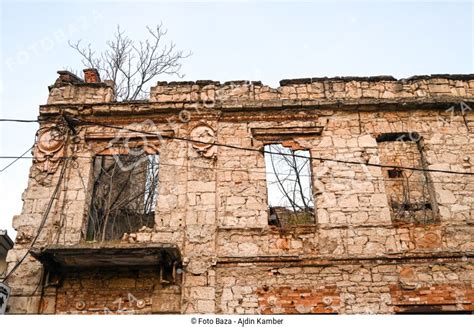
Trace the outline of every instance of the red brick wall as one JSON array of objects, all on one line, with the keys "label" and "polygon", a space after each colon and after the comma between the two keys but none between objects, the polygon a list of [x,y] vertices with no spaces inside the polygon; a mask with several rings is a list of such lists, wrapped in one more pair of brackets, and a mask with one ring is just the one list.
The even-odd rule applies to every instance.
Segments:
[{"label": "red brick wall", "polygon": [[430,306],[451,306],[456,305],[458,310],[474,311],[474,291],[471,284],[450,285],[446,284],[434,284],[432,285],[422,286],[412,290],[403,289],[400,285],[394,285],[390,286],[390,290],[392,299],[392,304],[396,306],[395,311],[398,312],[403,311],[411,306],[429,305]]},{"label": "red brick wall", "polygon": [[323,287],[309,288],[300,287],[298,288],[288,287],[283,287],[264,289],[258,289],[257,293],[259,297],[259,306],[263,308],[262,313],[265,314],[272,314],[276,313],[289,314],[312,313],[332,313],[337,312],[335,309],[340,306],[340,299],[339,294],[335,287]]},{"label": "red brick wall", "polygon": [[160,282],[159,274],[155,271],[137,271],[135,272],[94,272],[69,274],[57,291],[56,306],[55,312],[59,314],[71,313],[76,314],[132,314],[144,314],[165,312],[170,313],[180,313],[181,289],[180,285],[173,285]]}]

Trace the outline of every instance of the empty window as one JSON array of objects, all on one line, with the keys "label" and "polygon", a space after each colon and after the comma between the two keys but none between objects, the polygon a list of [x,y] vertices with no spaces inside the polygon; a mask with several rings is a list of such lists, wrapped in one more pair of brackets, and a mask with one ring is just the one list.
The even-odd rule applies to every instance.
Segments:
[{"label": "empty window", "polygon": [[295,150],[285,147],[280,144],[265,145],[265,157],[267,184],[267,189],[269,208],[269,224],[283,227],[287,225],[310,224],[314,223],[314,204],[312,190],[311,167],[309,150]]},{"label": "empty window", "polygon": [[[435,211],[436,206],[434,192],[428,172],[423,170],[413,170],[397,168],[383,168],[383,174],[385,181],[386,192],[392,216],[392,220],[400,222],[413,223],[430,223],[435,221]],[[422,169],[427,168],[423,153],[422,144],[422,140],[419,134],[415,133],[389,133],[380,135],[377,139],[381,165],[411,167]]]},{"label": "empty window", "polygon": [[121,239],[124,233],[136,232],[143,227],[153,227],[157,194],[159,163],[159,155],[148,155],[142,152],[137,155],[117,155],[111,156],[99,155],[95,157],[93,164],[93,177],[94,181],[89,216],[89,222],[87,232],[87,239],[98,241],[116,240]]},{"label": "empty window", "polygon": [[396,168],[398,169],[388,169],[387,171],[389,179],[390,178],[403,178],[403,170]]}]

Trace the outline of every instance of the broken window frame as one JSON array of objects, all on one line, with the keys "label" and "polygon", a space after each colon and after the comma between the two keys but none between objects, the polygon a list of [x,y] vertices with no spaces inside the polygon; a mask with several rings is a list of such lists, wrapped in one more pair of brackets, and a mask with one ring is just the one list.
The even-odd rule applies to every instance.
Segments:
[{"label": "broken window frame", "polygon": [[[268,211],[268,224],[279,227],[292,227],[310,225],[312,226],[316,224],[315,204],[313,188],[312,165],[310,151],[307,149],[294,149],[292,145],[297,143],[285,141],[287,142],[272,142],[264,145],[264,156],[266,171],[266,180]],[[270,196],[270,183],[276,183],[283,198],[279,201],[287,200],[289,204],[283,204],[280,206],[272,206]],[[278,159],[290,169],[289,173],[285,172],[286,176],[282,178],[276,162]],[[267,152],[283,152],[289,155],[271,154]],[[293,183],[293,189],[289,189],[287,182]],[[296,156],[308,156],[306,160]],[[307,182],[304,182],[302,177],[307,178]],[[301,174],[305,170],[307,175]],[[294,177],[290,181],[288,177]],[[308,184],[306,190],[304,184]],[[305,161],[299,164],[298,161]],[[309,191],[309,194],[304,194]]]},{"label": "broken window frame", "polygon": [[[392,203],[392,200],[386,189],[386,194],[390,210],[392,221],[396,223],[430,224],[439,223],[438,208],[433,183],[430,175],[428,171],[428,164],[424,152],[423,138],[418,132],[395,132],[390,133],[382,133],[376,137],[377,144],[388,142],[414,142],[418,151],[420,168],[424,170],[420,171],[410,171],[399,168],[388,168],[382,167],[385,184],[387,189],[387,183],[401,181],[404,189],[403,194],[405,201],[397,205]],[[417,203],[410,203],[410,183],[409,179],[414,173],[421,174],[423,180],[418,182],[423,183],[422,188],[423,194],[427,193],[428,198],[421,202]],[[416,220],[411,212],[421,211],[420,210],[424,211],[424,220]],[[426,216],[429,209],[431,217]],[[379,147],[379,157],[380,155],[380,145]],[[409,216],[409,220],[404,216]]]},{"label": "broken window frame", "polygon": [[[124,153],[100,153],[95,155],[92,162],[92,186],[85,235],[85,240],[102,242],[120,240],[124,234],[137,232],[144,227],[153,228],[155,224],[155,212],[158,194],[159,174],[159,152],[146,152],[141,149],[132,149]],[[134,159],[142,160],[141,165],[145,162],[146,167],[136,173],[141,174],[143,181],[143,192],[140,190],[136,192],[126,187],[133,187],[134,178],[134,171],[138,167],[127,168],[127,164],[133,164]],[[101,176],[109,177],[108,187],[110,191],[102,192],[109,196],[109,201],[114,189],[120,187],[111,203],[98,196]],[[128,174],[125,178],[125,182],[113,181],[112,179],[117,171],[124,176]],[[121,228],[113,225],[118,222],[129,226]],[[131,198],[119,198],[124,194],[131,192]],[[104,164],[108,157],[110,161],[104,168]],[[138,221],[133,221],[134,217],[141,220],[138,227]],[[105,217],[99,213],[106,211]],[[133,161],[127,162],[126,157]],[[136,207],[128,207],[130,204]],[[106,201],[101,204],[101,200]]]},{"label": "broken window frame", "polygon": [[[262,151],[266,145],[273,144],[279,144],[293,146],[298,150],[310,151],[309,149],[301,148],[298,143],[299,140],[311,140],[317,137],[321,136],[324,127],[316,125],[312,122],[302,122],[296,126],[286,126],[278,124],[274,126],[264,127],[255,127],[251,128],[252,138],[258,142],[261,142]],[[316,226],[316,215],[315,196],[313,191],[314,185],[312,163],[309,159],[310,184],[312,201],[314,206],[311,212],[313,217],[312,221],[305,226]],[[269,225],[272,225],[272,219],[275,212],[270,212],[269,208],[268,217]],[[268,176],[266,177],[267,183],[267,202],[268,200]],[[292,225],[296,227],[305,225]],[[285,227],[280,224],[276,224],[278,226]]]}]

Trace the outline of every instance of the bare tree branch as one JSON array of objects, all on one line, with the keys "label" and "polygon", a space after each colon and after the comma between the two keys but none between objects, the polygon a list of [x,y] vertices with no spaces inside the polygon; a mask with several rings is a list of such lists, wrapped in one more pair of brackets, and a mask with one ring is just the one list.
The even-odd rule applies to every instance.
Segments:
[{"label": "bare tree branch", "polygon": [[[309,159],[302,158],[298,155],[304,155],[305,151],[298,151],[285,147],[280,144],[272,144],[266,146],[266,150],[270,152],[266,154],[266,161],[271,167],[273,174],[270,180],[274,179],[274,181],[267,181],[268,185],[276,185],[278,189],[269,189],[269,195],[270,207],[270,211],[275,219],[283,225],[288,224],[293,224],[310,223],[314,218],[314,204],[313,195],[311,189],[311,172]],[[276,197],[280,198],[277,205],[271,199],[275,199]]]},{"label": "bare tree branch", "polygon": [[[138,155],[100,156],[95,157],[93,168],[94,185],[89,213],[88,240],[99,241],[108,241],[121,239],[125,233],[133,233],[144,227],[152,228],[154,224],[154,215],[157,197],[159,165],[159,155],[148,155],[144,153]],[[124,169],[125,165],[131,169]]]},{"label": "bare tree branch", "polygon": [[106,49],[99,53],[92,49],[91,43],[84,47],[81,43],[81,39],[75,42],[68,41],[68,45],[80,55],[82,64],[88,67],[96,68],[104,78],[114,81],[116,89],[116,93],[117,99],[122,101],[144,99],[148,94],[147,90],[151,84],[153,84],[160,75],[173,75],[181,78],[185,76],[180,73],[182,65],[182,60],[189,57],[192,53],[176,49],[176,45],[172,42],[164,43],[164,38],[167,34],[167,30],[163,28],[162,24],[158,24],[153,28],[147,26],[148,38],[142,41],[137,41],[131,40],[117,25],[117,30],[114,35],[113,39],[106,42]]}]

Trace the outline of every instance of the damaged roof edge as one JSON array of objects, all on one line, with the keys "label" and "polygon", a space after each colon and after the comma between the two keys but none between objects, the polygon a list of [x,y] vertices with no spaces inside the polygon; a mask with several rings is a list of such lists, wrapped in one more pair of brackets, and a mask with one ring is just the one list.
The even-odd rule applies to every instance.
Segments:
[{"label": "damaged roof edge", "polygon": [[[335,81],[349,82],[350,81],[357,81],[361,82],[364,81],[368,82],[389,81],[397,81],[401,82],[405,81],[424,80],[437,78],[441,78],[451,80],[458,80],[465,81],[474,80],[474,73],[472,74],[442,74],[420,75],[415,75],[405,78],[396,79],[396,78],[390,75],[362,76],[346,76],[324,77],[299,78],[291,79],[284,79],[279,82],[279,86],[284,86],[296,84],[309,84],[314,82]],[[214,85],[219,86],[224,85],[239,84],[237,85],[246,84],[258,85],[260,86],[264,85],[261,81],[235,80],[223,82],[211,80],[199,80],[195,81],[173,81],[169,82],[165,81],[159,81],[154,85],[159,86],[163,86],[167,85],[171,86],[176,85],[176,86],[195,85]]]},{"label": "damaged roof edge", "polygon": [[450,80],[474,80],[474,74],[433,74],[431,75],[414,75],[410,77],[397,79],[390,75],[367,76],[363,77],[359,76],[347,76],[325,77],[318,77],[298,79],[285,79],[280,81],[280,86],[283,86],[295,84],[305,84],[314,82],[335,81],[341,81],[345,82],[354,81],[364,81],[368,82],[389,81],[397,81],[401,82],[405,81],[424,80],[438,78],[442,78]]},{"label": "damaged roof edge", "polygon": [[[148,100],[152,102],[176,104],[191,103],[208,107],[212,107],[217,103],[227,106],[254,106],[256,101],[258,106],[272,106],[275,101],[290,101],[297,100],[302,101],[304,106],[309,105],[308,101],[340,101],[344,103],[354,100],[376,100],[387,102],[394,100],[411,99],[417,101],[421,99],[434,99],[443,96],[457,97],[457,102],[474,99],[474,74],[434,74],[414,76],[397,80],[393,76],[345,77],[318,77],[281,80],[279,88],[264,85],[259,81],[251,81],[241,80],[222,82],[208,80],[167,82],[159,81],[150,88]],[[90,77],[83,82],[75,80],[73,76],[66,74],[62,74],[50,89],[47,104],[92,104],[112,102],[117,101],[113,83],[99,82],[99,77]]]}]

